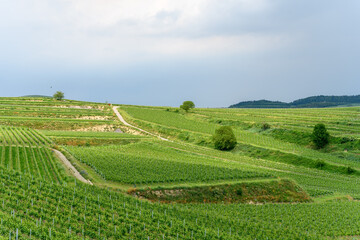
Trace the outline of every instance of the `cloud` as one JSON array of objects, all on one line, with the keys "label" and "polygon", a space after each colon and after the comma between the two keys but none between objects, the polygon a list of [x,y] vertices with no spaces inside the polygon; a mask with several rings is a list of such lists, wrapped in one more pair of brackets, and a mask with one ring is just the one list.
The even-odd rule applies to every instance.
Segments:
[{"label": "cloud", "polygon": [[[281,34],[252,34],[245,31],[239,34],[236,29],[233,34],[223,34],[214,23],[228,25],[231,18],[235,23],[239,21],[237,16],[240,12],[247,15],[262,13],[267,9],[269,4],[264,0],[242,0],[238,1],[198,0],[169,1],[161,0],[148,1],[136,0],[78,0],[54,1],[36,0],[30,4],[27,0],[16,0],[9,3],[6,18],[10,18],[10,24],[2,27],[8,29],[8,39],[3,39],[3,45],[9,45],[13,50],[11,54],[17,62],[25,52],[25,56],[21,58],[25,65],[31,62],[49,61],[88,65],[100,64],[116,62],[123,63],[149,61],[170,55],[174,57],[195,56],[250,52],[265,50],[278,47],[280,42],[287,42],[290,38]],[[20,39],[19,43],[13,39]]]},{"label": "cloud", "polygon": [[[317,1],[261,0],[154,0],[150,1],[138,0],[2,0],[0,11],[0,53],[0,78],[12,80],[16,82],[24,78],[42,84],[53,79],[77,86],[83,85],[85,81],[92,81],[89,86],[94,86],[97,81],[107,82],[109,86],[129,86],[128,99],[134,94],[133,100],[140,104],[142,100],[133,89],[145,86],[148,96],[155,91],[158,104],[173,96],[182,82],[192,84],[194,88],[185,92],[187,97],[196,96],[198,101],[209,103],[218,106],[231,104],[241,96],[243,100],[258,98],[283,96],[282,100],[293,100],[294,96],[299,97],[324,90],[328,93],[341,89],[354,91],[359,88],[357,62],[360,55],[360,37],[355,24],[360,21],[358,13],[360,2],[353,0],[339,2],[322,0]],[[220,91],[220,100],[211,97],[216,91]],[[154,80],[157,85],[157,90],[150,89]],[[170,94],[160,94],[160,86],[164,86],[161,90]],[[135,82],[139,84],[134,87],[128,82]],[[227,87],[231,86],[231,94],[227,93]],[[30,83],[25,90],[32,88]],[[314,85],[314,89],[307,86]]]}]

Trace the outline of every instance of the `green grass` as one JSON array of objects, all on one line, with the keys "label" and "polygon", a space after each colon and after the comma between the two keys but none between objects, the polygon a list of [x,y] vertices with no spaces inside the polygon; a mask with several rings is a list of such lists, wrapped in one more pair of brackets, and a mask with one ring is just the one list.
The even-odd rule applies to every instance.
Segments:
[{"label": "green grass", "polygon": [[222,185],[203,186],[184,188],[163,188],[153,189],[133,190],[132,194],[136,196],[145,198],[154,201],[159,201],[169,203],[251,203],[267,203],[271,202],[278,203],[310,202],[310,197],[304,191],[289,180],[265,180],[263,181],[259,181],[238,183]]}]

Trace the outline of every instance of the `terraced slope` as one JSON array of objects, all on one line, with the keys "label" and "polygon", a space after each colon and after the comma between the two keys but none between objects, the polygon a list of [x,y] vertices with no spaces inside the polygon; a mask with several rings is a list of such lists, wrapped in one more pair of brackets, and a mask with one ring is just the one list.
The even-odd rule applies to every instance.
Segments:
[{"label": "terraced slope", "polygon": [[53,100],[52,98],[0,98],[0,125],[19,126],[25,126],[37,129],[77,130],[115,130],[113,113],[110,107],[104,104],[91,103],[68,100],[60,101]]},{"label": "terraced slope", "polygon": [[173,183],[186,182],[190,183],[197,182],[206,182],[220,180],[229,180],[259,178],[267,178],[271,176],[270,174],[257,171],[253,168],[238,168],[219,163],[203,156],[195,155],[191,153],[180,151],[152,142],[141,142],[137,143],[120,146],[84,147],[68,147],[69,152],[78,159],[94,168],[103,178],[121,183],[138,185],[149,185],[157,183]]},{"label": "terraced slope", "polygon": [[1,144],[0,149],[0,153],[1,165],[8,169],[12,169],[32,175],[34,177],[38,177],[48,181],[61,182],[64,180],[64,171],[62,166],[54,156],[49,147],[49,141],[46,137],[34,130],[25,128],[18,128],[14,127],[0,126],[0,140]]},{"label": "terraced slope", "polygon": [[78,183],[74,186],[52,184],[45,181],[33,180],[28,176],[2,169],[0,169],[0,216],[1,220],[0,229],[0,235],[20,239],[66,239],[233,239],[327,239],[333,239],[345,236],[355,236],[360,234],[360,219],[358,214],[353,214],[360,211],[360,205],[356,202],[335,202],[304,204],[275,204],[255,205],[233,204],[212,204],[166,205],[139,200],[135,198],[111,191]]},{"label": "terraced slope", "polygon": [[[119,110],[127,120],[150,131],[158,132],[166,137],[171,137],[176,141],[172,143],[159,143],[162,145],[176,148],[196,154],[204,155],[211,159],[222,161],[229,166],[235,165],[240,168],[245,166],[264,170],[272,175],[294,179],[303,187],[314,195],[330,193],[348,194],[359,197],[360,192],[356,186],[359,181],[360,157],[358,148],[348,149],[347,153],[319,151],[314,149],[310,146],[302,144],[298,140],[303,141],[302,134],[310,134],[314,125],[324,118],[329,129],[333,129],[336,125],[345,126],[336,131],[330,130],[334,138],[351,137],[355,142],[360,140],[356,137],[360,132],[359,128],[354,127],[359,121],[360,108],[316,109],[284,109],[280,110],[228,109],[194,109],[190,113],[176,112],[174,108],[130,106],[121,106]],[[222,125],[231,125],[240,143],[232,152],[222,152],[214,150],[210,140],[215,129]],[[293,142],[289,142],[289,138],[278,138],[271,133],[278,130],[287,131],[294,131]],[[273,119],[270,130],[265,131],[260,128],[266,119]],[[302,127],[301,132],[289,126],[298,124]],[[325,167],[319,167],[319,163],[326,163]],[[333,145],[340,149],[341,144]],[[295,119],[302,119],[300,122]]]},{"label": "terraced slope", "polygon": [[[353,167],[360,169],[360,107],[322,109],[241,109],[195,109],[190,113],[186,114],[170,108],[129,106],[122,106],[120,109],[127,120],[150,131],[153,131],[177,139],[201,145],[211,146],[211,136],[219,126],[226,125],[232,126],[238,141],[244,144],[271,149],[306,157],[316,160],[320,160]],[[326,154],[311,148],[311,131],[316,123],[325,123],[338,147],[340,151],[344,149],[351,150],[345,154],[341,152],[334,154]],[[270,130],[264,132],[261,128],[264,123],[270,124]],[[280,130],[286,133],[279,134]],[[352,144],[356,141],[356,145]]]},{"label": "terraced slope", "polygon": [[[270,111],[231,109],[196,109],[189,113],[177,112],[173,108],[122,106],[120,110],[126,120],[144,129],[173,139],[174,141],[161,141],[149,136],[136,136],[118,133],[95,133],[90,131],[102,126],[113,132],[121,123],[112,115],[111,108],[101,104],[71,101],[57,102],[50,99],[25,99],[0,98],[1,121],[9,125],[30,126],[43,131],[24,128],[4,126],[0,128],[0,221],[0,238],[31,239],[295,239],[352,239],[360,235],[360,218],[356,213],[360,211],[359,164],[357,144],[359,108],[327,109],[318,111],[313,109],[291,111],[283,110]],[[81,173],[84,168],[90,177],[95,178],[94,186],[64,180],[60,170],[47,155],[51,156],[48,137],[73,153],[76,158],[71,159]],[[188,187],[196,202],[201,202],[204,197],[218,204],[184,204],[187,199],[174,199],[183,204],[160,204],[156,198],[153,203],[130,196],[126,193],[147,191],[155,196],[162,191],[172,194]],[[232,152],[214,151],[209,140],[215,129],[222,125],[232,125],[240,143]],[[321,120],[325,121],[333,136],[331,146],[335,149],[315,150],[305,141],[313,126]],[[244,201],[258,204],[221,204],[237,196],[242,196]],[[269,204],[275,193],[283,200],[294,204]],[[300,200],[287,197],[297,193],[304,197],[307,203],[294,203]],[[270,123],[271,129],[261,130],[263,122]],[[310,164],[324,161],[326,168]],[[335,141],[350,139],[345,145]],[[354,171],[350,172],[339,170],[348,167]],[[267,186],[266,191],[259,187],[262,183]],[[203,196],[196,195],[199,189],[203,191]],[[286,189],[285,182],[292,182]],[[116,192],[108,187],[122,190]],[[79,132],[64,130],[84,130]]]},{"label": "terraced slope", "polygon": [[124,133],[116,132],[104,132],[82,131],[69,131],[47,130],[40,130],[39,132],[48,137],[58,145],[81,146],[93,146],[115,144],[120,144],[120,145],[124,144],[137,142],[142,141],[152,141],[152,138],[148,136],[137,135],[133,135]]}]

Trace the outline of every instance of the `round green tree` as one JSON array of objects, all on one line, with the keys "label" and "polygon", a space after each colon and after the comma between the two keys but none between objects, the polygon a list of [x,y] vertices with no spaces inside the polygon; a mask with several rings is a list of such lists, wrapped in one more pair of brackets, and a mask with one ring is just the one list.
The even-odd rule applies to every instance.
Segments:
[{"label": "round green tree", "polygon": [[62,100],[64,97],[64,93],[60,91],[58,91],[53,95],[53,99],[54,98],[57,100]]},{"label": "round green tree", "polygon": [[216,149],[223,150],[230,150],[234,148],[236,146],[237,142],[236,138],[231,127],[229,126],[223,126],[217,129],[216,129],[215,133],[213,136],[213,141]]},{"label": "round green tree", "polygon": [[184,101],[182,105],[179,107],[187,112],[191,109],[194,108],[195,108],[195,104],[191,101]]},{"label": "round green tree", "polygon": [[313,130],[312,137],[313,142],[318,149],[325,147],[329,142],[330,135],[329,134],[324,124],[318,124],[316,125],[315,125]]}]

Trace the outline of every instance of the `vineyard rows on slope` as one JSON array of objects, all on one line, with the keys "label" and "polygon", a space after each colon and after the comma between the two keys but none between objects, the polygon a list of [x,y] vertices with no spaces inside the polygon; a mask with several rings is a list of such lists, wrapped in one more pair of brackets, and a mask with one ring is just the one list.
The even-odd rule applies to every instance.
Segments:
[{"label": "vineyard rows on slope", "polygon": [[1,201],[0,206],[0,235],[6,236],[18,234],[19,239],[46,239],[50,238],[59,239],[186,239],[280,239],[331,239],[335,237],[360,234],[360,222],[359,215],[352,213],[360,211],[360,205],[356,202],[336,202],[305,204],[277,204],[255,205],[233,204],[228,205],[218,204],[166,205],[139,200],[123,194],[92,186],[77,183],[73,186],[53,184],[44,181],[33,179],[25,175],[1,169],[0,192]]},{"label": "vineyard rows on slope", "polygon": [[55,158],[49,147],[50,140],[36,131],[31,129],[10,127],[0,127],[0,140],[1,144],[0,149],[0,155],[1,165],[8,169],[13,169],[21,172],[30,174],[35,177],[39,177],[45,180],[60,182],[64,181],[64,175],[63,170],[59,162]]}]

